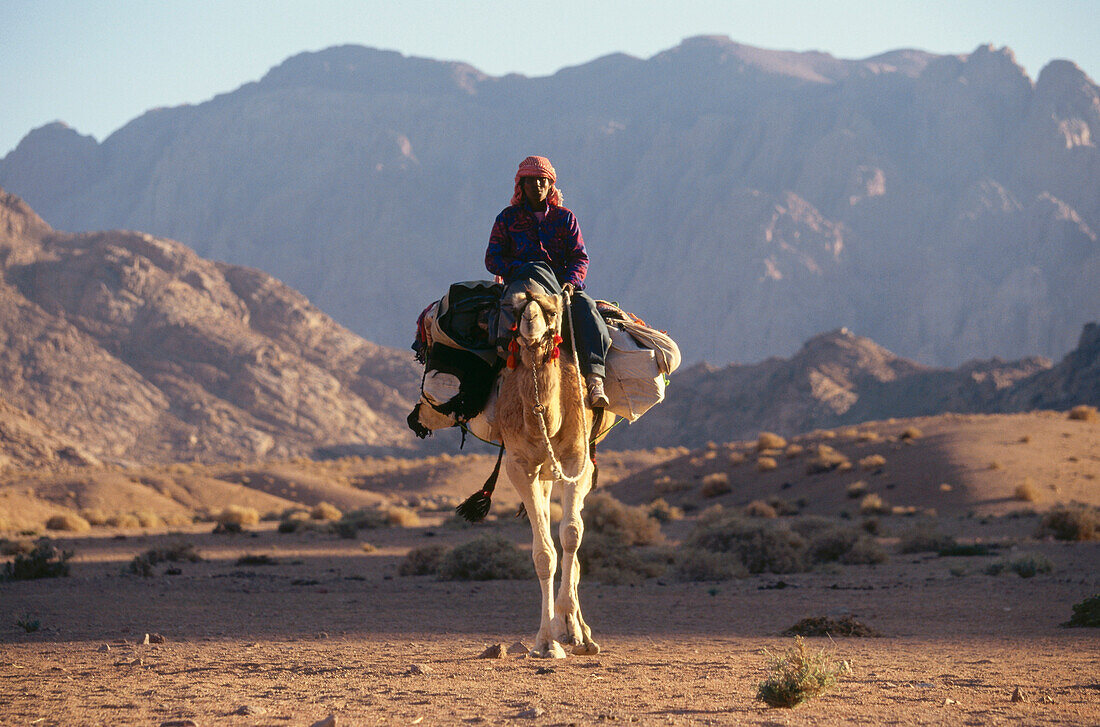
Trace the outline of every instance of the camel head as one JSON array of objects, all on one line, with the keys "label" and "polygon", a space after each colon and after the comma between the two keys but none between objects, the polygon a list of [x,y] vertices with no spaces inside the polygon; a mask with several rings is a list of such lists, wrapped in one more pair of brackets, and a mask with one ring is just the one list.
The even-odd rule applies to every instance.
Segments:
[{"label": "camel head", "polygon": [[522,352],[523,361],[528,365],[539,365],[548,359],[555,359],[558,355],[558,346],[561,342],[562,308],[562,297],[558,295],[542,294],[531,291],[524,291],[513,296],[511,302],[512,308],[515,313],[516,323],[514,344],[510,348],[513,354]]}]

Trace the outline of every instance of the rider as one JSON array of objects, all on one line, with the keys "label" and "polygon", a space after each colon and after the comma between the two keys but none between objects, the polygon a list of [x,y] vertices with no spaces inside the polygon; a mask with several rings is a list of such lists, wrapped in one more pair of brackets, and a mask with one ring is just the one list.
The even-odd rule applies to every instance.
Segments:
[{"label": "rider", "polygon": [[502,278],[506,285],[525,277],[529,263],[543,263],[549,266],[562,290],[571,298],[571,324],[576,336],[577,351],[581,372],[585,375],[589,404],[594,407],[606,407],[609,403],[604,390],[605,360],[610,344],[608,330],[591,297],[583,291],[589,260],[576,216],[562,205],[562,194],[556,186],[556,172],[547,157],[529,156],[519,164],[511,204],[498,215],[491,231],[485,262],[488,271]]}]

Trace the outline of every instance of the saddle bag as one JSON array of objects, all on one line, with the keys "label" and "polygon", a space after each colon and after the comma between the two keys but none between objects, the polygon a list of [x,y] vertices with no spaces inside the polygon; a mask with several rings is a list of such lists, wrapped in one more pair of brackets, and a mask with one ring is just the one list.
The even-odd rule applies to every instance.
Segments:
[{"label": "saddle bag", "polygon": [[597,307],[608,326],[611,342],[606,361],[605,390],[610,403],[609,410],[631,422],[635,421],[653,406],[663,400],[667,376],[677,369],[682,358],[678,346],[668,335],[649,326],[636,316],[606,301],[597,301]]}]

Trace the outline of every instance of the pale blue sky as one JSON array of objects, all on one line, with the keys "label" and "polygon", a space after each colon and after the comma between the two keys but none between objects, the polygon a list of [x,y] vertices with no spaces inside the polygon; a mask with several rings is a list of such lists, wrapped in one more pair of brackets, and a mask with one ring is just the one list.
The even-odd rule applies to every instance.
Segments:
[{"label": "pale blue sky", "polygon": [[516,72],[537,77],[620,50],[645,59],[693,35],[720,34],[746,44],[782,50],[821,50],[843,58],[862,58],[905,46],[940,53],[968,53],[984,42],[1011,48],[1032,77],[1053,57],[1074,60],[1095,80],[1100,72],[1100,0],[818,0],[669,0],[551,0],[547,2],[435,0],[235,0],[0,0],[0,157],[8,153],[29,130],[58,119],[100,140],[149,108],[201,102],[261,77],[270,67],[299,52],[350,43],[395,50],[410,55],[467,62],[492,75]]}]

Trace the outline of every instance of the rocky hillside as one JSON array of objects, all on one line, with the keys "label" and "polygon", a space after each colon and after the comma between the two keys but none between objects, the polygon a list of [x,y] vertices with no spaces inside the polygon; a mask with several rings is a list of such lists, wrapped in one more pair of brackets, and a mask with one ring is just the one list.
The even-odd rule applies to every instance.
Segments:
[{"label": "rocky hillside", "polygon": [[420,379],[409,354],[371,344],[334,323],[298,293],[259,270],[207,261],[180,243],[137,232],[106,232],[75,235],[55,232],[20,199],[0,190],[0,379],[5,401],[0,401],[0,463],[16,465],[131,460],[151,462],[315,455],[329,449],[407,449],[412,443],[404,421]]},{"label": "rocky hillside", "polygon": [[753,365],[732,365],[722,368],[698,365],[677,373],[667,391],[667,398],[632,426],[621,425],[607,438],[608,447],[702,446],[705,442],[755,438],[762,430],[790,436],[813,429],[827,429],[869,421],[953,413],[1023,412],[1038,409],[1066,409],[1079,404],[1100,405],[1100,325],[1087,324],[1076,349],[1055,367],[1045,358],[1031,357],[1008,363],[1000,360],[971,361],[955,369],[929,368],[898,356],[872,341],[841,329],[812,338],[790,359],[772,358]]},{"label": "rocky hillside", "polygon": [[698,37],[646,60],[616,54],[542,78],[487,76],[470,67],[350,46],[294,56],[255,82],[202,104],[149,111],[100,143],[58,123],[32,131],[0,164],[0,183],[26,198],[52,225],[67,230],[138,229],[184,241],[204,256],[263,269],[294,286],[343,324],[373,341],[404,347],[413,317],[452,280],[483,277],[482,256],[490,224],[509,196],[515,164],[528,153],[547,154],[557,166],[567,201],[580,218],[593,260],[590,289],[674,333],[688,361],[745,362],[790,352],[819,331],[848,327],[925,366],[954,366],[976,357],[1064,356],[1086,322],[1100,318],[1100,149],[1100,88],[1071,62],[1052,61],[1033,82],[1006,49],[982,47],[961,56],[898,51],[862,60],[754,49],[723,38]]}]

